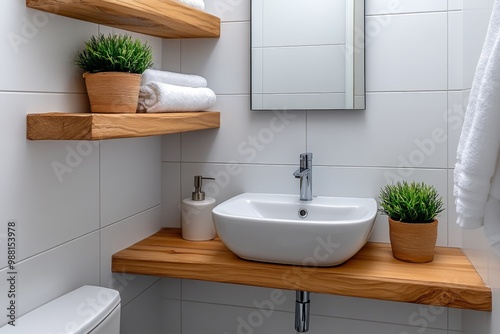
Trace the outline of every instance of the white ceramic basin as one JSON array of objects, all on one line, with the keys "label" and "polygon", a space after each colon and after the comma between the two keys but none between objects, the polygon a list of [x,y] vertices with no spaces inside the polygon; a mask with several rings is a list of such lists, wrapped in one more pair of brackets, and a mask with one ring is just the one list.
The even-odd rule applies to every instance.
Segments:
[{"label": "white ceramic basin", "polygon": [[[213,209],[213,219],[220,238],[232,252],[244,259],[266,262],[310,266],[332,266],[341,264],[353,256],[365,245],[372,231],[377,211],[377,202],[371,198],[314,197],[312,201],[299,201],[299,195],[251,193],[243,193],[220,204]],[[301,218],[305,213],[307,209],[307,216]]]}]

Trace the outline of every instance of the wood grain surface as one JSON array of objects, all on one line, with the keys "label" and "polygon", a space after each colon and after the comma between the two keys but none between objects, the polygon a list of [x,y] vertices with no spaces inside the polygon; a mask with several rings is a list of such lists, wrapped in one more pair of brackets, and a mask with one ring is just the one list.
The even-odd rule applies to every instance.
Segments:
[{"label": "wood grain surface", "polygon": [[126,30],[163,38],[203,38],[220,36],[220,19],[206,12],[189,7],[175,0],[26,0],[26,6],[32,8],[55,14],[114,27]]},{"label": "wood grain surface", "polygon": [[81,113],[61,113],[27,114],[27,138],[31,140],[98,140],[120,138],[142,137],[216,128],[220,128],[220,112],[206,112],[167,113],[147,114],[103,114]]},{"label": "wood grain surface", "polygon": [[157,233],[113,255],[112,264],[112,272],[192,279],[266,287],[359,297],[487,311],[491,311],[492,305],[491,289],[485,285],[465,255],[457,248],[437,247],[434,262],[418,264],[402,262],[393,258],[389,244],[377,243],[369,243],[352,258],[342,265],[334,267],[304,267],[266,263],[243,260],[234,254],[218,239],[202,242],[192,242],[181,239],[180,229],[162,229]]}]

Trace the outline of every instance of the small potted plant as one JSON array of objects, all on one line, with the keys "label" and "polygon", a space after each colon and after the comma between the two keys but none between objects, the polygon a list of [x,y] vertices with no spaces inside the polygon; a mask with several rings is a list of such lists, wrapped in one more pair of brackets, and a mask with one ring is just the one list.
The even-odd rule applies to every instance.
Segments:
[{"label": "small potted plant", "polygon": [[141,43],[139,39],[134,40],[128,35],[106,35],[100,34],[91,38],[85,44],[85,48],[75,57],[75,63],[85,71],[84,76],[92,112],[97,113],[132,113],[136,112],[142,73],[148,68],[152,66],[152,49],[147,43]]},{"label": "small potted plant", "polygon": [[437,238],[437,229],[438,221],[435,217],[444,210],[443,200],[434,187],[423,183],[418,183],[414,181],[410,183],[404,181],[394,184],[385,186],[380,192],[380,207],[379,211],[383,214],[388,216],[390,232],[390,238],[393,255],[396,259],[408,262],[415,262],[420,263],[433,261],[434,251]]}]

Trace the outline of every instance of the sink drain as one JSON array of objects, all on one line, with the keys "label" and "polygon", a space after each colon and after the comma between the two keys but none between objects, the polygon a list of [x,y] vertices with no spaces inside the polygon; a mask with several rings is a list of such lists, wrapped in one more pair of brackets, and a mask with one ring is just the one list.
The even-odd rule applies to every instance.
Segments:
[{"label": "sink drain", "polygon": [[301,218],[306,218],[308,214],[308,211],[306,209],[302,208],[300,210],[299,208],[298,215]]}]

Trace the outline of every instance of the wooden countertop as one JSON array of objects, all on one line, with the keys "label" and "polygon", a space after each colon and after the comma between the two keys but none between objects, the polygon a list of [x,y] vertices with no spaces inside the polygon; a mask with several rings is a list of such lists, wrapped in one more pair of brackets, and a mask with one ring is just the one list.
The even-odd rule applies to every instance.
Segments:
[{"label": "wooden countertop", "polygon": [[340,266],[334,267],[304,267],[247,261],[236,256],[219,240],[192,242],[181,239],[180,229],[162,229],[157,233],[113,255],[112,264],[112,272],[181,278],[294,290],[302,290],[312,292],[441,306],[486,311],[491,311],[492,307],[491,289],[485,285],[466,256],[457,248],[437,247],[433,263],[415,264],[398,261],[392,256],[390,244],[378,243],[369,243],[352,258]]}]

